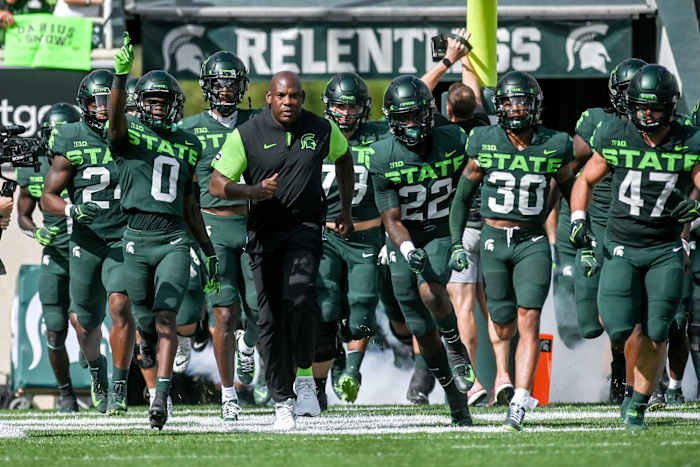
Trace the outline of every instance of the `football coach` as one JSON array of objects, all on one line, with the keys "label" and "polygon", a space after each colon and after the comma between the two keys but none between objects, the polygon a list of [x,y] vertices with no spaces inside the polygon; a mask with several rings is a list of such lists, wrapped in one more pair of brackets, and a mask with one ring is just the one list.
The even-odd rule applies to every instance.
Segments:
[{"label": "football coach", "polygon": [[[313,359],[320,315],[315,285],[322,251],[322,229],[326,214],[326,199],[322,183],[322,166],[325,159],[334,164],[341,197],[341,213],[335,220],[338,234],[345,236],[352,232],[351,207],[355,179],[352,158],[347,141],[335,123],[302,109],[305,96],[298,76],[291,72],[280,72],[273,76],[266,97],[267,109],[229,134],[212,164],[214,169],[209,188],[213,196],[229,200],[247,199],[251,201],[248,221],[246,250],[249,254],[258,297],[259,311],[259,349],[265,364],[265,377],[275,405],[275,429],[288,431],[295,428],[295,393],[293,389],[297,368],[310,370]],[[246,183],[238,183],[242,175]]]}]

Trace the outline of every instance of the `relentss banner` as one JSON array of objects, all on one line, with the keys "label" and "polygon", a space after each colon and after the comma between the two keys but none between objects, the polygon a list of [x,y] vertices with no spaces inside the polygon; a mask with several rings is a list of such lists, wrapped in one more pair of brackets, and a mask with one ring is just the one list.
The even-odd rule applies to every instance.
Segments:
[{"label": "relentss banner", "polygon": [[51,105],[58,102],[76,104],[76,97],[78,86],[87,72],[67,70],[6,69],[0,69],[0,90],[13,90],[0,95],[0,125],[4,126],[14,124],[26,126],[28,131],[22,136],[29,136],[35,134],[39,123]]},{"label": "relentss banner", "polygon": [[[253,79],[266,80],[277,71],[288,70],[298,72],[306,79],[325,79],[338,72],[354,71],[369,79],[390,79],[401,74],[421,75],[432,66],[430,40],[438,31],[447,31],[464,25],[459,23],[357,23],[347,26],[343,23],[306,24],[290,25],[251,23],[230,24],[214,23],[183,23],[143,21],[143,44],[154,44],[143,48],[144,70],[163,69],[182,79],[195,79],[199,74],[201,61],[216,50],[231,50],[241,58]],[[514,21],[501,23],[497,31],[498,74],[513,70],[532,72],[537,78],[572,77],[606,77],[617,62],[631,56],[632,30],[630,20],[597,22]],[[460,67],[456,64],[445,79],[459,80]]]}]

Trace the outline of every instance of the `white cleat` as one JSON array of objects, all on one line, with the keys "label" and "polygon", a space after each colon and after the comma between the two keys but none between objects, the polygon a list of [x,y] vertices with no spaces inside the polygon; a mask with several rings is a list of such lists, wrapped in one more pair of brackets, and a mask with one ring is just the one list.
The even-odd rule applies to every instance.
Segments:
[{"label": "white cleat", "polygon": [[242,408],[238,404],[238,400],[229,400],[222,403],[221,410],[221,418],[225,421],[237,421]]},{"label": "white cleat", "polygon": [[178,336],[178,344],[174,360],[173,367],[173,373],[185,373],[189,365],[192,351],[191,338],[189,337]]},{"label": "white cleat", "polygon": [[296,428],[295,413],[295,404],[294,399],[290,398],[282,402],[274,403],[275,413],[275,417],[273,425],[273,430],[278,431],[291,431]]},{"label": "white cleat", "polygon": [[314,378],[311,376],[298,376],[295,381],[294,387],[297,397],[294,410],[296,416],[304,416],[315,417],[320,415],[320,406],[316,395]]}]

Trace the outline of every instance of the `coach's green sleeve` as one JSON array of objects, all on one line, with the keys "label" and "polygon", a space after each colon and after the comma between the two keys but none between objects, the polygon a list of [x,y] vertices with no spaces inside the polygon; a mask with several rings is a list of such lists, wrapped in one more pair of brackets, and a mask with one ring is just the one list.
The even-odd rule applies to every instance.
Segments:
[{"label": "coach's green sleeve", "polygon": [[212,167],[226,177],[235,182],[239,181],[241,176],[247,167],[247,158],[244,145],[241,138],[239,130],[236,129],[228,135],[218,154],[217,154],[212,162]]},{"label": "coach's green sleeve", "polygon": [[459,179],[458,185],[455,194],[449,213],[449,224],[451,240],[453,244],[461,244],[463,235],[467,222],[468,215],[471,205],[474,189],[477,187],[475,183],[462,175]]},{"label": "coach's green sleeve", "polygon": [[335,162],[339,158],[346,153],[348,148],[348,144],[347,140],[334,121],[329,120],[331,127],[330,141],[329,145],[328,160],[331,162]]}]

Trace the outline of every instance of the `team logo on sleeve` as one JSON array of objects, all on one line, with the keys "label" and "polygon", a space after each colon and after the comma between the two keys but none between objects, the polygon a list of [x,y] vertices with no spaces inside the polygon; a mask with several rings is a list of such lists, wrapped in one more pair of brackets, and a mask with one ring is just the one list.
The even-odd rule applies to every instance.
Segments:
[{"label": "team logo on sleeve", "polygon": [[133,255],[135,252],[134,242],[132,241],[128,241],[125,247],[126,252]]},{"label": "team logo on sleeve", "polygon": [[301,149],[304,149],[315,150],[317,146],[317,144],[315,140],[315,134],[313,133],[305,133],[301,138]]}]

